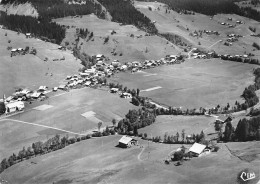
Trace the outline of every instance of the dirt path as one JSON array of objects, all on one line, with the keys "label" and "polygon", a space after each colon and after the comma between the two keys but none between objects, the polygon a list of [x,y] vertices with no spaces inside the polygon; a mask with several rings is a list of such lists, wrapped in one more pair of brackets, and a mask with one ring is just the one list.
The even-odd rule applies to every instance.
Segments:
[{"label": "dirt path", "polygon": [[137,157],[139,161],[145,161],[140,158],[145,149],[145,147],[143,147],[140,153],[139,153]]},{"label": "dirt path", "polygon": [[0,121],[10,121],[20,123],[31,125],[36,126],[42,127],[50,129],[57,130],[67,133],[78,135],[83,136],[87,135],[88,134],[83,134],[70,131],[54,127],[44,125],[33,123],[23,121],[12,119],[1,119]]}]

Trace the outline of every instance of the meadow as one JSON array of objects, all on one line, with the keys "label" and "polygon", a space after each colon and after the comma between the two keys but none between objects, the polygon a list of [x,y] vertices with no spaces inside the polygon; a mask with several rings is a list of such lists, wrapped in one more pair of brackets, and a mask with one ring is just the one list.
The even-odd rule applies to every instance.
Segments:
[{"label": "meadow", "polygon": [[[87,88],[81,88],[83,89],[72,90],[69,92],[65,92],[52,96],[48,100],[41,102],[36,102],[32,104],[28,104],[27,108],[24,113],[1,119],[0,130],[0,157],[2,158],[18,151],[25,147],[30,146],[33,142],[44,141],[57,134],[73,136],[74,138],[78,134],[88,134],[95,130],[98,130],[97,122],[102,122],[102,128],[112,125],[112,118],[116,119],[117,122],[125,116],[129,109],[135,108],[128,100],[119,98],[118,95],[112,94],[107,91]],[[67,133],[58,129],[69,131],[74,133]],[[34,123],[37,125],[25,124],[27,123]],[[47,127],[42,127],[41,125],[45,126]]]},{"label": "meadow", "polygon": [[142,96],[149,97],[156,102],[174,107],[180,107],[185,110],[187,108],[198,108],[202,107],[207,108],[211,108],[220,105],[225,105],[228,103],[233,104],[237,101],[244,101],[241,97],[244,88],[253,83],[254,78],[253,75],[253,70],[257,66],[242,63],[223,61],[219,59],[208,59],[202,60],[190,59],[178,65],[165,65],[158,67],[134,73],[127,72],[123,73],[120,73],[109,79],[110,82],[119,83],[131,89],[135,89],[139,88],[141,90],[140,95]]},{"label": "meadow", "polygon": [[[182,183],[195,184],[205,184],[212,183],[216,184],[229,183],[236,183],[239,172],[248,167],[256,172],[254,173],[259,173],[259,163],[256,156],[250,163],[231,154],[227,147],[232,151],[234,150],[242,152],[243,154],[254,155],[255,153],[248,152],[247,150],[257,146],[259,147],[259,143],[252,143],[240,146],[232,143],[224,144],[220,144],[220,149],[217,153],[213,153],[197,158],[193,158],[189,161],[185,161],[183,165],[176,167],[173,162],[168,165],[164,164],[163,160],[168,157],[169,152],[170,153],[182,145],[172,145],[155,143],[139,140],[139,144],[144,147],[134,146],[128,149],[124,149],[116,147],[121,136],[112,136],[92,139],[73,144],[61,150],[27,160],[13,166],[4,171],[0,176],[11,183],[68,183],[112,183],[116,184],[145,183],[169,183],[178,184]],[[255,181],[260,178],[257,175]]]}]

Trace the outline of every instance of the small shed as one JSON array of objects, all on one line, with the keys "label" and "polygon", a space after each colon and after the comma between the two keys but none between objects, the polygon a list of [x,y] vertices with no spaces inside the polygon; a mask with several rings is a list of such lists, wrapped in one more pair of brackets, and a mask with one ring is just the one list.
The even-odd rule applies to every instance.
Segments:
[{"label": "small shed", "polygon": [[127,136],[123,136],[119,141],[119,147],[126,148],[131,147],[131,145],[135,145],[139,142],[131,137]]},{"label": "small shed", "polygon": [[190,149],[189,148],[189,152],[190,152],[194,155],[192,156],[197,156],[197,157],[201,155],[206,147],[206,145],[203,145],[198,143],[194,143]]}]

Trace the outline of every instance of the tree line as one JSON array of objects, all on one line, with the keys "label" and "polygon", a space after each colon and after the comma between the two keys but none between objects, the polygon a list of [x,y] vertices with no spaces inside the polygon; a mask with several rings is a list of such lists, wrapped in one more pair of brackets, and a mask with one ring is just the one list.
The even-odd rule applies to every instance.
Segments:
[{"label": "tree line", "polygon": [[158,31],[155,26],[148,17],[147,17],[135,8],[132,4],[130,0],[99,0],[99,1],[107,10],[111,15],[112,17],[112,21],[113,21],[125,24],[130,24],[134,25],[138,28],[152,34],[156,34],[159,32]]}]

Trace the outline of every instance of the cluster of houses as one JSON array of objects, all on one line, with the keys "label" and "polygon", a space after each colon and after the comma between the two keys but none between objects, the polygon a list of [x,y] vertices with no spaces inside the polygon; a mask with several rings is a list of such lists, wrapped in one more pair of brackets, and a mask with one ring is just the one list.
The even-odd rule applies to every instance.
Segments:
[{"label": "cluster of houses", "polygon": [[192,54],[191,52],[191,56],[195,59],[202,59],[217,58],[221,58],[227,60],[235,60],[239,58],[244,59],[250,58],[248,54],[241,55],[237,55],[223,54],[217,54],[214,52],[205,52],[201,51],[196,48],[194,48]]},{"label": "cluster of houses", "polygon": [[37,51],[32,47],[31,49],[28,47],[24,48],[12,48],[11,51],[11,55],[10,56],[12,57],[17,55],[21,55],[30,54],[28,53],[33,54],[35,55]]},{"label": "cluster of houses", "polygon": [[21,111],[25,108],[25,104],[24,102],[26,101],[41,100],[41,101],[47,98],[46,94],[51,91],[48,91],[48,87],[44,86],[40,86],[37,90],[32,91],[27,89],[28,88],[20,89],[16,90],[16,92],[6,98],[4,94],[3,99],[0,100],[3,102],[4,102],[6,109],[6,113],[12,113],[17,111]]},{"label": "cluster of houses", "polygon": [[[236,26],[237,25],[233,25],[229,23],[223,22],[219,23],[222,25],[226,25],[231,28]],[[244,22],[239,20],[238,20],[234,23],[239,24],[244,24]],[[228,20],[228,21],[232,21],[233,19],[229,17]]]}]

